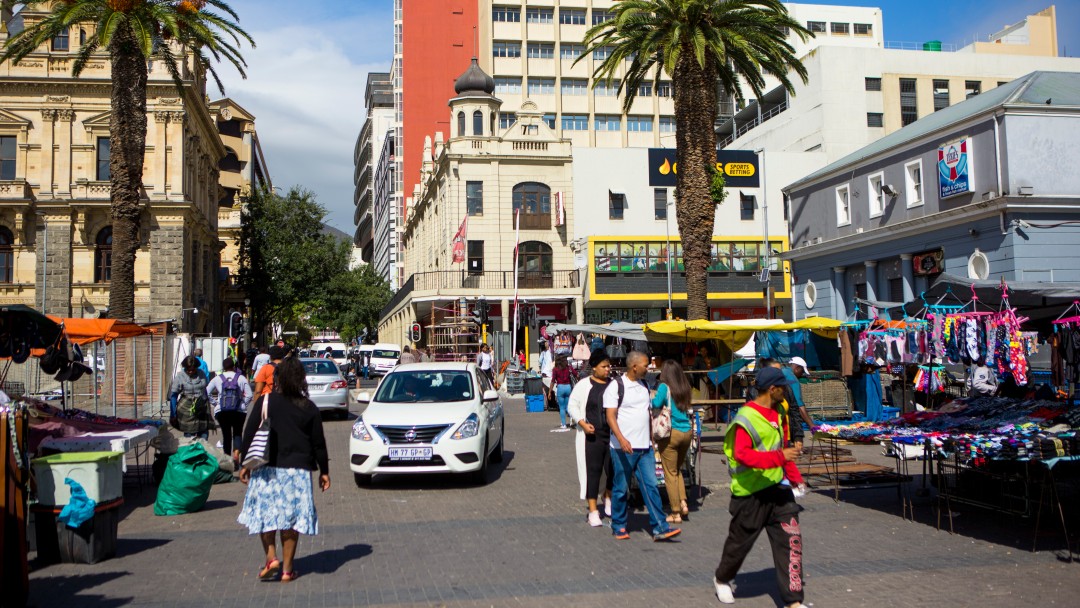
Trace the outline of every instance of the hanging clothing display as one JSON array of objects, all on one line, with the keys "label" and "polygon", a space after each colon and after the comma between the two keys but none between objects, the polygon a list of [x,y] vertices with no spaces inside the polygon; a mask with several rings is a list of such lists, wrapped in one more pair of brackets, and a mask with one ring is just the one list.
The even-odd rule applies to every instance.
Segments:
[{"label": "hanging clothing display", "polygon": [[29,587],[28,574],[26,526],[27,486],[29,478],[29,462],[27,456],[28,416],[24,407],[16,405],[0,408],[0,479],[3,485],[0,494],[0,587],[4,593],[3,603],[22,607],[27,601]]}]

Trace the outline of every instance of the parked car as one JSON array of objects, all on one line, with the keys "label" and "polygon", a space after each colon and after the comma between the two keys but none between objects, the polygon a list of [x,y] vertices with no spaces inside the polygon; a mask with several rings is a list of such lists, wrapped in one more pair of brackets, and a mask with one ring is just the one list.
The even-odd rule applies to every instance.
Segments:
[{"label": "parked car", "polygon": [[317,342],[312,344],[309,352],[311,357],[323,358],[327,347],[331,347],[331,354],[332,358],[339,366],[344,364],[347,359],[347,346],[342,342]]},{"label": "parked car", "polygon": [[352,426],[350,444],[350,465],[358,486],[369,485],[376,474],[458,473],[469,474],[474,482],[482,484],[487,482],[489,462],[502,462],[505,435],[504,412],[499,393],[474,363],[429,363],[399,365],[384,377],[374,394],[361,393],[358,400],[368,406]]},{"label": "parked car", "polygon": [[300,360],[304,367],[308,386],[309,397],[321,411],[329,411],[337,414],[342,418],[347,417],[349,398],[348,384],[336,363],[332,359],[312,358],[301,358]]},{"label": "parked car", "polygon": [[397,365],[401,354],[401,348],[397,344],[387,343],[379,343],[374,345],[371,351],[371,363],[370,375],[377,376],[385,375]]}]

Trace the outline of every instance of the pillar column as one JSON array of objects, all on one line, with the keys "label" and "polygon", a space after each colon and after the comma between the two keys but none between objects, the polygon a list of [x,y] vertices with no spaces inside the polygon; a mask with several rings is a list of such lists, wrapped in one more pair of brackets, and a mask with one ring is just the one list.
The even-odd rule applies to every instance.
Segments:
[{"label": "pillar column", "polygon": [[845,301],[846,267],[839,266],[833,268],[832,293],[832,318],[842,320],[846,318],[848,313]]},{"label": "pillar column", "polygon": [[53,185],[56,177],[56,164],[54,123],[57,111],[53,109],[41,109],[42,121],[41,159],[40,166],[41,175],[40,186],[40,195],[48,195],[44,198],[52,198],[54,191]]},{"label": "pillar column", "polygon": [[574,300],[574,313],[575,323],[584,324],[584,303],[582,297],[575,297]]},{"label": "pillar column", "polygon": [[501,309],[501,315],[502,319],[501,324],[501,331],[505,331],[507,332],[511,331],[511,322],[510,299],[502,299],[500,303]]},{"label": "pillar column", "polygon": [[901,268],[903,288],[903,295],[905,303],[910,302],[914,299],[914,288],[913,255],[905,253],[900,255],[901,261]]},{"label": "pillar column", "polygon": [[153,172],[151,177],[154,188],[154,193],[162,195],[168,200],[167,185],[169,181],[167,171],[168,145],[166,131],[168,112],[160,111],[154,111],[153,135],[154,149],[152,161]]},{"label": "pillar column", "polygon": [[74,111],[68,109],[56,110],[57,123],[55,129],[56,146],[58,150],[56,157],[56,168],[54,172],[56,181],[56,194],[70,196],[73,179],[72,174],[73,157],[72,144],[72,126],[74,118]]},{"label": "pillar column", "polygon": [[876,260],[869,260],[864,262],[866,275],[866,299],[874,301],[878,300],[878,283],[877,266],[878,264]]}]

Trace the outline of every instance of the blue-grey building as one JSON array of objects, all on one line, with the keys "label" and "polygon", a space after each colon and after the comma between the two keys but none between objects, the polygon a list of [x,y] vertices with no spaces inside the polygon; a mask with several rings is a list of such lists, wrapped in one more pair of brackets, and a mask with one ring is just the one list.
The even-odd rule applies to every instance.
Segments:
[{"label": "blue-grey building", "polygon": [[790,251],[783,256],[791,261],[795,318],[817,315],[842,319],[852,312],[856,298],[894,302],[914,300],[942,272],[981,279],[1034,282],[1080,282],[1080,73],[1034,72],[1019,79],[929,115],[784,188],[790,204]]}]

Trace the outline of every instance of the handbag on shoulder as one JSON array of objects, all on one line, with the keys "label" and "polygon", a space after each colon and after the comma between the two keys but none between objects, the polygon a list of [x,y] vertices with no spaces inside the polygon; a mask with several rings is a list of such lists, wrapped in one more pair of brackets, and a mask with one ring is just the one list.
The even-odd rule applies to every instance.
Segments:
[{"label": "handbag on shoulder", "polygon": [[667,398],[667,402],[657,415],[653,416],[651,423],[652,437],[656,440],[666,439],[670,437],[671,433],[671,396],[669,391]]},{"label": "handbag on shoulder", "polygon": [[269,393],[264,397],[261,412],[262,419],[259,427],[254,436],[245,456],[242,467],[250,471],[253,471],[264,466],[268,463],[268,457],[267,453],[270,436],[270,431],[271,427],[268,412],[268,407]]}]

